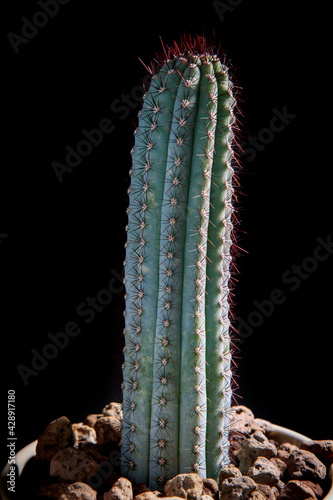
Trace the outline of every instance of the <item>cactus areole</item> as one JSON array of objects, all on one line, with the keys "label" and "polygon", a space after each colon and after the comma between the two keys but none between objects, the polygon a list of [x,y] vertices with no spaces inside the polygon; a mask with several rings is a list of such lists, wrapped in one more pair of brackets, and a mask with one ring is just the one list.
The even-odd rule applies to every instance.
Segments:
[{"label": "cactus areole", "polygon": [[233,110],[235,102],[228,70],[201,36],[168,47],[158,61],[158,70],[151,70],[150,86],[144,97],[132,154],[131,185],[129,191],[129,201],[125,269],[125,341],[123,373],[123,435],[121,453],[122,473],[134,481],[148,484],[153,488],[160,488],[169,479],[180,473],[196,472],[205,477],[218,478],[220,467],[228,463],[228,431],[231,403],[231,367],[229,289],[233,227],[233,128],[235,121]]}]

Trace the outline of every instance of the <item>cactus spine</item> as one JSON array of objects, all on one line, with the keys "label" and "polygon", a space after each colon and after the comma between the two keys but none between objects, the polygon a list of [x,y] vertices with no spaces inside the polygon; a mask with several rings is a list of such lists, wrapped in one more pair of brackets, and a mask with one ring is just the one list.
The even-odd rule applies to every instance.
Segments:
[{"label": "cactus spine", "polygon": [[228,70],[200,36],[185,43],[181,49],[175,44],[160,62],[160,69],[152,75],[149,89],[145,96],[132,152],[131,184],[129,199],[125,270],[126,296],[125,327],[125,361],[123,371],[124,414],[122,450],[122,473],[137,482],[145,482],[156,488],[178,473],[195,471],[204,476],[217,478],[221,466],[228,462],[228,427],[231,403],[231,357],[229,327],[229,286],[232,242],[233,152],[234,99]]}]

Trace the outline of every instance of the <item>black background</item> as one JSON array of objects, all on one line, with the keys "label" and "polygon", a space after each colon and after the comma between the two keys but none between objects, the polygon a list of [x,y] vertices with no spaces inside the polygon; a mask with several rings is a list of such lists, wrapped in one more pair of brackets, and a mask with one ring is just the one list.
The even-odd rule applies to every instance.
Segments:
[{"label": "black background", "polygon": [[[243,251],[237,261],[234,313],[245,320],[257,309],[253,302],[267,300],[274,289],[279,289],[285,298],[239,347],[235,374],[238,385],[237,403],[249,405],[256,415],[316,438],[332,438],[331,410],[332,388],[332,292],[332,255],[298,283],[295,291],[281,276],[313,255],[319,238],[332,238],[331,143],[325,135],[326,99],[329,57],[325,53],[325,20],[329,14],[313,4],[294,0],[285,9],[279,1],[224,1],[230,8],[220,15],[211,1],[157,3],[149,0],[143,3],[80,2],[73,0],[59,7],[59,12],[15,53],[7,33],[22,34],[23,16],[30,20],[41,9],[36,1],[3,2],[7,9],[2,39],[4,47],[3,130],[0,213],[1,319],[1,450],[6,461],[7,390],[16,390],[18,449],[35,439],[50,421],[64,414],[78,422],[88,413],[99,412],[107,402],[119,398],[123,301],[119,294],[88,324],[75,311],[80,304],[106,287],[114,271],[121,273],[124,254],[128,177],[134,125],[139,106],[136,101],[123,114],[115,108],[119,99],[140,84],[146,72],[138,57],[147,64],[161,48],[160,35],[166,44],[186,33],[204,33],[222,46],[240,91],[240,140],[248,150],[249,137],[269,137],[262,130],[268,127],[276,109],[296,116],[281,131],[270,134],[270,143],[241,158],[240,190],[238,242]],[[69,320],[78,322],[82,332],[25,386],[18,372],[17,365],[31,366],[31,348],[40,352],[49,341],[47,334],[62,331]],[[111,119],[116,128],[70,173],[64,173],[60,183],[51,164],[55,161],[65,163],[66,145],[75,148],[83,138],[82,129],[95,129],[103,118]]]}]

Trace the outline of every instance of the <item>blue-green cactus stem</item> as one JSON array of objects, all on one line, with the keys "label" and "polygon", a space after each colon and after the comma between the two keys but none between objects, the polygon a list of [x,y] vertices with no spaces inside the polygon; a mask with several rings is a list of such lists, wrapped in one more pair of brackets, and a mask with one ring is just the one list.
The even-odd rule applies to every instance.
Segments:
[{"label": "blue-green cactus stem", "polygon": [[125,271],[126,290],[125,339],[125,360],[123,372],[124,415],[122,449],[122,472],[135,482],[149,483],[151,488],[159,488],[170,478],[181,472],[194,472],[217,479],[221,466],[228,462],[228,434],[231,400],[231,358],[229,328],[229,286],[232,242],[233,152],[234,99],[227,69],[212,52],[195,50],[182,53],[174,48],[172,58],[166,58],[153,76],[141,110],[132,153],[132,164]]}]

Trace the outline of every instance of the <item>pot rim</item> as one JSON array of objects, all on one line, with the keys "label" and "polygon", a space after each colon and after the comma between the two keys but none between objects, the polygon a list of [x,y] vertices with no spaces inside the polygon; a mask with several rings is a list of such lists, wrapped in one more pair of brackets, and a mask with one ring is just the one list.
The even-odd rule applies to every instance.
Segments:
[{"label": "pot rim", "polygon": [[[290,429],[262,420],[262,422],[267,422],[268,428],[267,433],[269,438],[278,440],[286,440],[292,444],[298,445],[304,441],[311,441],[310,438]],[[36,451],[37,439],[23,448],[17,453],[15,458],[18,471],[17,477],[20,476],[27,462],[35,455]],[[5,489],[6,477],[9,471],[9,466],[8,462],[0,474],[0,492],[3,500],[11,500],[7,494]],[[322,500],[333,500],[333,464],[331,464],[328,474],[331,483],[331,487],[328,493]]]}]

